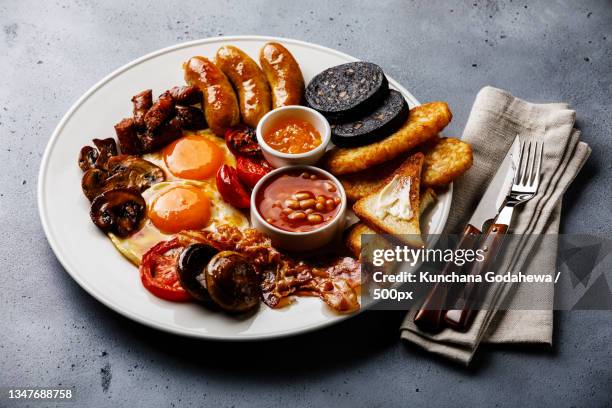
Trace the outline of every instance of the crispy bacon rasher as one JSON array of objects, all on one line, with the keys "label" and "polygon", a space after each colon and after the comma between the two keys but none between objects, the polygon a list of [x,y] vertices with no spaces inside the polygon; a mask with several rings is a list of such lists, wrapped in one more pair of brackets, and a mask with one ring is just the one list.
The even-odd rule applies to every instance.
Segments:
[{"label": "crispy bacon rasher", "polygon": [[355,258],[339,256],[315,263],[308,260],[297,260],[279,251],[272,246],[270,239],[258,231],[251,228],[243,230],[230,225],[221,225],[214,231],[190,231],[181,233],[181,238],[190,243],[196,242],[205,243],[218,249],[236,251],[248,257],[262,278],[262,295],[264,303],[273,308],[279,308],[289,304],[291,295],[304,296],[317,296],[338,313],[348,313],[356,311],[360,307],[358,293],[360,286],[360,264]]}]

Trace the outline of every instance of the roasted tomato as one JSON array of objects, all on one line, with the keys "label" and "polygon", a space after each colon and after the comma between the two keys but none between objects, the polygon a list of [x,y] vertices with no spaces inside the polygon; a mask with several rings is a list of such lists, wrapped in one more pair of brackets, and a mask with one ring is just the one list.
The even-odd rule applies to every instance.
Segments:
[{"label": "roasted tomato", "polygon": [[176,302],[184,302],[192,300],[191,296],[180,284],[177,268],[177,262],[184,246],[177,238],[171,240],[160,242],[151,248],[143,257],[139,268],[142,282],[146,289],[156,296],[165,300]]},{"label": "roasted tomato", "polygon": [[250,195],[246,190],[240,181],[237,174],[236,169],[225,164],[219,168],[216,177],[216,182],[217,188],[224,200],[225,201],[235,207],[241,209],[250,207]]},{"label": "roasted tomato", "polygon": [[227,130],[225,134],[225,140],[228,147],[236,156],[244,155],[242,156],[257,156],[261,154],[261,149],[257,141],[255,129],[245,125],[241,124],[232,127]]},{"label": "roasted tomato", "polygon": [[261,178],[272,170],[271,166],[264,158],[256,157],[250,157],[238,156],[236,169],[239,179],[246,185],[252,189]]}]

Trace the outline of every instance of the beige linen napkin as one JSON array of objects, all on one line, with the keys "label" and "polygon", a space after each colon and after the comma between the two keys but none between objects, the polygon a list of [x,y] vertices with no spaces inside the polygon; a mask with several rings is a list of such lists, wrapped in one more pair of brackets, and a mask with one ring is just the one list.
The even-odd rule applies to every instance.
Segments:
[{"label": "beige linen napkin", "polygon": [[[474,166],[454,184],[454,198],[444,234],[455,234],[461,231],[474,210],[486,188],[517,134],[524,140],[545,140],[545,145],[540,184],[537,196],[515,211],[511,231],[516,234],[558,234],[561,209],[561,198],[589,156],[590,150],[589,145],[579,141],[580,132],[574,128],[575,111],[569,109],[568,104],[533,104],[517,98],[506,92],[492,87],[484,87],[477,96],[462,138],[473,146]],[[402,338],[421,347],[426,350],[465,364],[469,364],[480,342],[499,343],[529,343],[552,344],[552,310],[554,290],[552,285],[520,285],[513,294],[505,285],[489,295],[492,300],[490,310],[483,310],[478,313],[470,329],[465,334],[447,329],[433,335],[420,331],[413,323],[415,309],[407,315],[401,327]],[[553,239],[538,243],[533,235],[526,235],[517,245],[517,251],[506,251],[500,262],[500,272],[510,270],[515,271],[525,266],[525,259],[529,259],[529,266],[545,272],[552,272],[556,266],[557,246]],[[513,310],[512,303],[524,298],[535,296],[541,300],[540,304],[549,305],[538,310]],[[496,310],[503,301],[510,303],[504,312]],[[520,256],[513,255],[525,250],[524,255]]]}]

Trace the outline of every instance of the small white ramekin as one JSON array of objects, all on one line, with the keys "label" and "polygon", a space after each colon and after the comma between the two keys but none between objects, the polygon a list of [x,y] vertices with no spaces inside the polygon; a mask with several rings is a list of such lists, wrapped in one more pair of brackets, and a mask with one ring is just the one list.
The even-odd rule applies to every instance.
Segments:
[{"label": "small white ramekin", "polygon": [[[333,175],[326,171],[312,166],[301,165],[289,168],[287,167],[276,169],[261,178],[255,186],[251,194],[250,215],[251,223],[255,228],[269,237],[275,247],[281,248],[291,251],[308,251],[319,248],[327,244],[334,239],[341,235],[344,230],[346,215],[347,199],[345,191],[342,185]],[[293,232],[284,230],[272,225],[265,220],[259,212],[256,205],[256,197],[261,187],[270,179],[283,172],[296,170],[298,171],[302,170],[321,175],[328,179],[336,185],[341,198],[340,208],[334,219],[317,229],[305,232]]]},{"label": "small white ramekin", "polygon": [[[269,112],[260,120],[256,129],[256,134],[257,140],[261,147],[265,159],[275,168],[298,165],[313,165],[322,157],[331,138],[331,129],[329,123],[325,117],[318,112],[310,108],[296,105],[277,108]],[[268,145],[264,140],[263,136],[267,131],[281,120],[286,119],[290,117],[304,120],[312,124],[321,136],[321,144],[312,150],[302,153],[294,154],[279,152]]]}]

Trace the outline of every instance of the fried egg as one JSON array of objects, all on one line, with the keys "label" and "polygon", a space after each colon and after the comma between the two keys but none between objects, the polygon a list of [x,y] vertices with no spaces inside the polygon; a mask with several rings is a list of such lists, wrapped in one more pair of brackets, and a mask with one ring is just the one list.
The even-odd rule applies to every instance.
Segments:
[{"label": "fried egg", "polygon": [[183,136],[159,151],[143,155],[142,158],[162,168],[166,174],[166,180],[195,180],[215,183],[215,176],[218,168],[225,164],[235,167],[236,161],[234,156],[227,147],[224,140],[214,135],[208,128],[204,130],[193,132],[183,130]]},{"label": "fried egg", "polygon": [[235,158],[227,148],[223,140],[217,137],[208,130],[196,132],[184,132],[184,136],[157,152],[143,155],[143,158],[162,168],[166,174],[167,181],[155,184],[142,193],[147,206],[147,213],[141,229],[128,237],[122,238],[109,234],[111,240],[117,249],[131,262],[138,266],[143,255],[158,242],[170,239],[177,233],[187,230],[215,230],[218,225],[229,224],[242,229],[249,227],[249,221],[243,213],[223,200],[216,187],[215,177],[219,167],[224,164],[235,166]]}]

